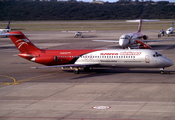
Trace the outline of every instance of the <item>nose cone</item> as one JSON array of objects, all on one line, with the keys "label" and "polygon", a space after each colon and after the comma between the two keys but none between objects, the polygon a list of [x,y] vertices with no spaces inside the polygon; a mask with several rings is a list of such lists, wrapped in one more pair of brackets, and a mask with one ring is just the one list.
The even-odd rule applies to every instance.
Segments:
[{"label": "nose cone", "polygon": [[170,58],[168,64],[170,66],[172,66],[174,63]]},{"label": "nose cone", "polygon": [[165,66],[163,67],[169,67],[173,65],[174,63],[171,59],[167,58],[166,58],[164,63],[161,64]]},{"label": "nose cone", "polygon": [[129,45],[129,40],[127,39],[119,39],[119,45],[123,47],[128,47]]},{"label": "nose cone", "polygon": [[170,34],[171,32],[167,30],[166,33],[166,34]]},{"label": "nose cone", "polygon": [[162,67],[163,68],[172,66],[174,63],[172,60],[166,57],[158,57],[157,62],[158,67]]}]

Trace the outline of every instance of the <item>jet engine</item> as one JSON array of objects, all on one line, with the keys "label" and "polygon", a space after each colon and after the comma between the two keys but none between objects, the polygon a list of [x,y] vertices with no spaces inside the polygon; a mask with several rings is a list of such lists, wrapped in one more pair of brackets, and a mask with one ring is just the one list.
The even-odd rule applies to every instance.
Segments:
[{"label": "jet engine", "polygon": [[51,65],[56,62],[58,61],[58,60],[57,56],[44,56],[46,57],[42,56],[44,57],[35,57],[31,59],[31,61],[42,64],[47,65]]},{"label": "jet engine", "polygon": [[143,35],[143,39],[146,40],[148,39],[148,36],[147,35]]}]

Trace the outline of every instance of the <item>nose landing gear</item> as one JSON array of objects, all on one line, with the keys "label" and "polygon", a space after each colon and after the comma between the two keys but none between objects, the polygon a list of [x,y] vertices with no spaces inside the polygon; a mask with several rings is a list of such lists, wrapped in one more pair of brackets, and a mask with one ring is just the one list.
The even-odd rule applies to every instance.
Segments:
[{"label": "nose landing gear", "polygon": [[160,68],[160,74],[170,74],[170,72],[166,72],[165,73],[164,68]]},{"label": "nose landing gear", "polygon": [[163,74],[164,72],[164,68],[160,68],[160,73]]}]

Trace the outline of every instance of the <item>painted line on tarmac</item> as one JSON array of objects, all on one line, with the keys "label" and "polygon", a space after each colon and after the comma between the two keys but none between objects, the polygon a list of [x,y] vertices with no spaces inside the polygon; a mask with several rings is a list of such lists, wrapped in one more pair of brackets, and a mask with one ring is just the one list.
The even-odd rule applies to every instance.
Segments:
[{"label": "painted line on tarmac", "polygon": [[14,85],[21,84],[21,82],[16,80],[15,78],[5,75],[0,75],[0,76],[12,79],[14,81],[12,82],[6,82],[0,83],[0,85],[3,85],[1,86],[0,87],[8,85]]},{"label": "painted line on tarmac", "polygon": [[109,118],[72,118],[58,117],[22,117],[8,116],[3,116],[1,117],[0,115],[0,118],[12,118],[23,119],[21,118],[30,119],[60,119],[65,120],[63,119],[67,120],[66,119],[72,120],[76,119],[77,120],[147,120],[145,119],[123,119]]},{"label": "painted line on tarmac", "polygon": [[[48,76],[51,75],[61,73],[57,71],[57,72],[50,73],[43,75],[33,77],[20,80],[16,80],[15,78],[5,75],[0,75],[0,76],[9,78],[13,80],[13,82],[6,82],[0,83],[1,86],[0,87],[2,87],[8,85],[17,85],[22,83],[25,82],[29,81],[42,79],[47,78],[54,78],[65,77],[66,76],[67,78],[68,75],[63,76],[57,75],[59,76]],[[70,75],[68,76],[74,76],[74,74]]]}]

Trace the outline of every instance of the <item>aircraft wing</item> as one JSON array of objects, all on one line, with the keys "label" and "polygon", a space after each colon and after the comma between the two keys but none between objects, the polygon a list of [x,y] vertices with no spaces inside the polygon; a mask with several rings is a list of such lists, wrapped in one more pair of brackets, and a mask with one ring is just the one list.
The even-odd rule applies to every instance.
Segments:
[{"label": "aircraft wing", "polygon": [[113,42],[118,43],[120,41],[116,40],[93,40],[91,41],[103,42]]},{"label": "aircraft wing", "polygon": [[65,67],[84,67],[91,66],[100,65],[97,63],[93,63],[95,64],[70,64],[60,65],[50,66],[36,67],[31,67],[36,69],[45,68],[52,68]]},{"label": "aircraft wing", "polygon": [[0,36],[4,36],[15,35],[23,35],[21,34],[15,34],[3,33],[4,34],[0,34]]},{"label": "aircraft wing", "polygon": [[175,40],[175,39],[164,39],[162,40],[143,40],[142,42],[146,43],[149,42],[155,42],[168,41]]}]

